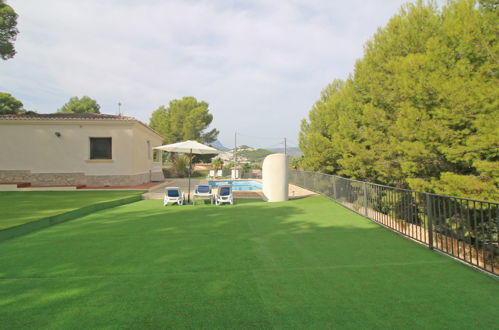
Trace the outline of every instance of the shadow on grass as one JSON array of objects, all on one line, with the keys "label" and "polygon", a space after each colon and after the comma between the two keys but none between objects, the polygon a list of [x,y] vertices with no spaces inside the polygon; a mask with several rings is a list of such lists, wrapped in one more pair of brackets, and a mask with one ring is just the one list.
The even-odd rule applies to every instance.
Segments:
[{"label": "shadow on grass", "polygon": [[279,203],[243,200],[232,206],[162,206],[161,201],[144,201],[104,211],[23,237],[0,243],[0,321],[9,327],[63,328],[80,327],[263,328],[392,327],[493,327],[497,294],[497,281],[400,237],[321,197]]}]

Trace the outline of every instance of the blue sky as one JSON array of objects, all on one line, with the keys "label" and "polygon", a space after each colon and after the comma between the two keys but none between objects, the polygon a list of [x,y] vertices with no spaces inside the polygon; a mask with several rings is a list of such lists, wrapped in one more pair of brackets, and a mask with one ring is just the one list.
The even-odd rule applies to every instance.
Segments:
[{"label": "blue sky", "polygon": [[341,1],[337,0],[243,1],[193,1],[43,0],[7,0],[19,15],[18,26],[20,33],[16,42],[17,55],[13,59],[0,62],[0,91],[11,93],[23,102],[26,108],[43,113],[55,112],[72,96],[87,95],[97,100],[103,113],[115,114],[121,101],[123,113],[148,123],[151,114],[157,107],[182,96],[194,96],[209,103],[214,119],[212,125],[221,131],[219,138],[224,145],[233,146],[234,131],[239,131],[238,143],[266,147],[277,145],[286,137],[290,146],[296,145],[300,124],[324,87],[335,78],[345,78],[352,72],[355,61],[362,56],[363,44],[397,12],[404,0]]}]

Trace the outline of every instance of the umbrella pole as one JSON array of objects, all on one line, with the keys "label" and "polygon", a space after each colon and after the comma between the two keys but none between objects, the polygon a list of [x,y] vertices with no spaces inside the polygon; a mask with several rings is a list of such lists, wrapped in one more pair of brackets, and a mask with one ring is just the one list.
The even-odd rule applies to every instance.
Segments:
[{"label": "umbrella pole", "polygon": [[190,195],[191,189],[190,191],[191,181],[191,173],[192,153],[192,149],[190,149],[189,165],[189,169],[188,174],[189,174],[188,189],[188,202],[190,205]]}]

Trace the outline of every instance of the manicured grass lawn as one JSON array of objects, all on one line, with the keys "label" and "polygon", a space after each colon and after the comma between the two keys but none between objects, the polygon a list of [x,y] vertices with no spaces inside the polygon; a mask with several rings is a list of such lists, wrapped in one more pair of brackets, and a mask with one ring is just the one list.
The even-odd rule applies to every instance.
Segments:
[{"label": "manicured grass lawn", "polygon": [[162,206],[161,200],[142,201],[110,209],[0,243],[0,324],[6,329],[29,328],[86,328],[174,328],[246,328],[319,329],[323,328],[480,329],[498,328],[499,281],[401,237],[319,196],[282,203],[266,203],[258,201],[240,201],[234,206]]},{"label": "manicured grass lawn", "polygon": [[20,225],[29,222],[71,211],[88,205],[110,201],[133,196],[140,195],[144,191],[80,191],[28,192],[0,192],[0,230]]}]

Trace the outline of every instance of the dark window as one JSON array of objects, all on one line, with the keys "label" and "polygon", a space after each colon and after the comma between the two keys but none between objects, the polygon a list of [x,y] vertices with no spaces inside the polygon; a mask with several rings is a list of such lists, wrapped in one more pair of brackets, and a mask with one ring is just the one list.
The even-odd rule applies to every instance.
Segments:
[{"label": "dark window", "polygon": [[90,138],[90,159],[112,159],[112,138]]}]

